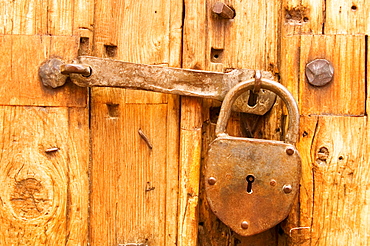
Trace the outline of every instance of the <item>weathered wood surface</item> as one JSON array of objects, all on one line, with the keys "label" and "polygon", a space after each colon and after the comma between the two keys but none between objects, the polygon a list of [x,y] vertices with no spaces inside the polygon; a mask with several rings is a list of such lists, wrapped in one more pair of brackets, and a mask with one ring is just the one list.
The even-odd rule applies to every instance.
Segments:
[{"label": "weathered wood surface", "polygon": [[72,84],[56,90],[50,89],[43,87],[38,77],[38,70],[40,65],[46,60],[53,56],[59,56],[67,61],[71,61],[76,56],[78,48],[78,38],[71,36],[52,36],[30,35],[0,35],[0,52],[1,60],[0,73],[3,75],[2,84],[0,88],[0,105],[24,105],[47,106],[63,106],[86,107],[87,95],[85,88],[80,88]]},{"label": "weathered wood surface", "polygon": [[88,183],[87,179],[88,165],[88,152],[83,150],[88,149],[88,134],[87,109],[81,109],[30,107],[2,106],[0,110],[0,129],[2,136],[0,158],[0,179],[1,183],[0,194],[1,201],[0,208],[0,245],[87,245],[87,223]]},{"label": "weathered wood surface", "polygon": [[[132,243],[144,243],[150,245],[175,245],[177,241],[177,221],[179,182],[179,97],[157,93],[121,89],[93,88],[91,95],[91,122],[92,160],[90,174],[91,179],[90,212],[90,245],[124,245]],[[157,64],[180,67],[182,2],[178,1],[109,1],[95,0],[93,55],[131,62],[149,64]]]},{"label": "weathered wood surface", "polygon": [[115,245],[129,243],[149,243],[157,245],[172,245],[176,240],[176,216],[178,176],[177,164],[178,160],[178,148],[172,142],[178,142],[178,107],[175,102],[144,104],[126,102],[125,91],[118,89],[103,89],[95,91],[92,100],[92,150],[91,183],[91,203],[90,232],[92,245]]},{"label": "weathered wood surface", "polygon": [[303,164],[300,203],[300,218],[298,228],[291,230],[292,242],[297,245],[367,245],[370,240],[368,230],[370,221],[369,216],[369,173],[368,169],[369,161],[367,148],[369,140],[369,125],[366,117],[307,116],[303,116],[301,126],[301,139],[299,145],[303,159]]},{"label": "weathered wood surface", "polygon": [[198,98],[182,97],[181,102],[180,144],[179,192],[178,211],[178,245],[197,245],[198,226],[199,210],[200,166],[202,146],[201,147],[202,131],[202,100]]},{"label": "weathered wood surface", "polygon": [[[300,139],[298,147],[302,157],[302,178],[299,202],[287,222],[283,227],[287,241],[280,240],[280,245],[369,245],[369,225],[370,211],[368,206],[369,182],[367,167],[369,164],[367,147],[369,142],[369,128],[366,109],[368,108],[366,75],[368,51],[368,42],[365,34],[369,34],[369,1],[351,1],[283,1],[282,23],[280,72],[281,82],[291,90],[299,103],[302,116],[301,121]],[[322,87],[314,87],[309,85],[305,77],[305,65],[316,57],[330,60],[334,67],[334,79],[329,85]]]},{"label": "weathered wood surface", "polygon": [[[151,1],[76,0],[70,1],[15,0],[0,2],[0,45],[2,85],[0,89],[0,127],[2,131],[0,177],[3,185],[0,189],[0,245],[88,245],[115,245],[139,242],[158,245],[366,245],[370,242],[368,148],[370,137],[367,117],[369,102],[366,87],[370,77],[368,38],[370,31],[370,0],[349,1],[345,0],[224,1],[235,9],[235,19],[221,19],[211,12],[215,0]],[[175,97],[162,94],[128,90],[98,88],[91,91],[90,121],[88,117],[87,91],[70,84],[57,90],[43,88],[37,76],[38,65],[50,56],[59,56],[69,61],[79,55],[92,55],[131,62],[227,72],[230,68],[245,68],[269,70],[289,88],[299,103],[302,120],[298,146],[303,160],[303,172],[300,196],[289,219],[279,227],[249,238],[240,237],[220,222],[209,209],[202,186],[202,161],[209,143],[214,139],[214,130],[219,103],[208,100]],[[234,113],[227,129],[231,135],[281,139],[287,117],[278,100],[272,111],[265,117]],[[305,64],[315,58],[328,58],[335,67],[334,81],[325,88],[310,87],[305,78]],[[56,145],[59,151],[44,153]]]},{"label": "weathered wood surface", "polygon": [[[216,1],[196,1],[190,0],[185,2],[185,11],[183,45],[183,68],[200,69],[214,71],[227,71],[231,68],[246,68],[268,70],[275,74],[277,66],[277,45],[276,40],[278,36],[277,27],[280,2],[276,1],[257,2],[237,1],[225,1],[237,11],[234,19],[222,19],[210,11]],[[196,216],[189,225],[198,227],[198,245],[273,245],[277,240],[277,234],[275,229],[254,237],[244,238],[237,235],[221,222],[217,218],[211,211],[207,203],[203,185],[202,163],[200,164],[201,174],[199,184],[195,183],[193,179],[188,179],[191,186],[200,185],[199,204],[199,226],[194,223],[198,220]],[[280,134],[275,131],[278,127],[281,117],[277,120],[273,119],[273,122],[261,121],[255,126],[253,122],[261,117],[254,117],[243,114],[234,114],[229,125],[229,133],[236,135],[262,135],[262,137],[270,137],[275,134],[275,138],[280,139]],[[214,138],[215,115],[220,104],[205,99],[202,109],[198,113],[203,118],[202,131],[202,160],[203,160],[209,144]],[[190,241],[186,245],[197,245],[195,234]],[[281,110],[278,104],[271,115],[276,116],[275,112]],[[261,129],[265,129],[271,123],[269,130],[262,130],[263,134],[259,134]]]},{"label": "weathered wood surface", "polygon": [[1,59],[0,72],[2,79],[0,90],[0,123],[0,129],[2,136],[0,143],[0,175],[1,179],[0,198],[0,245],[87,245],[88,237],[88,189],[89,131],[88,127],[87,90],[70,84],[57,90],[44,88],[38,78],[38,66],[51,56],[58,56],[70,62],[77,55],[79,46],[79,37],[70,35],[77,34],[80,28],[92,23],[82,17],[73,19],[73,15],[82,16],[79,8],[72,7],[72,2],[56,1],[31,1],[0,1],[0,53]]},{"label": "weathered wood surface", "polygon": [[[282,83],[286,85],[295,96],[299,103],[300,113],[303,115],[334,115],[363,116],[365,113],[365,46],[365,36],[357,35],[303,35],[301,36],[289,36],[282,39],[286,46],[282,52],[281,59],[281,67]],[[305,70],[306,64],[317,58],[326,59],[332,62],[335,72],[333,81],[325,87],[315,87],[307,83],[306,79]]]}]

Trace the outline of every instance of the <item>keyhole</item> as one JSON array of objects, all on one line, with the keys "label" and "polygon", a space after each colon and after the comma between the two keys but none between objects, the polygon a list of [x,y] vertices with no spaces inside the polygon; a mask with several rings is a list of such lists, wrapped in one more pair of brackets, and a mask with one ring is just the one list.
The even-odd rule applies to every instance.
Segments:
[{"label": "keyhole", "polygon": [[247,193],[251,194],[253,192],[252,188],[252,184],[255,180],[255,177],[252,175],[248,175],[246,178],[247,183],[248,181],[247,188]]}]

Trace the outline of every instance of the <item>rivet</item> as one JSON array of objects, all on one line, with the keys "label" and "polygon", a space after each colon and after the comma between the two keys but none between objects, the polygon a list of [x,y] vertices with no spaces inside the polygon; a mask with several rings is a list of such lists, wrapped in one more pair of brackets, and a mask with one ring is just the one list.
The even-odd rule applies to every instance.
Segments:
[{"label": "rivet", "polygon": [[295,151],[294,148],[290,147],[287,147],[286,149],[286,153],[289,155],[293,155]]},{"label": "rivet", "polygon": [[305,73],[308,81],[311,85],[320,87],[325,85],[332,81],[334,74],[334,70],[333,66],[330,61],[329,61],[325,59],[315,59],[307,64],[306,67]]},{"label": "rivet", "polygon": [[250,224],[246,221],[243,221],[241,224],[241,228],[244,229],[248,229],[249,225]]},{"label": "rivet", "polygon": [[276,186],[277,183],[276,180],[272,179],[270,182],[271,187],[272,186]]},{"label": "rivet", "polygon": [[284,185],[283,187],[283,191],[287,194],[292,192],[292,187],[289,183],[288,185]]},{"label": "rivet", "polygon": [[214,185],[216,182],[216,178],[214,177],[210,177],[208,180],[209,185]]}]

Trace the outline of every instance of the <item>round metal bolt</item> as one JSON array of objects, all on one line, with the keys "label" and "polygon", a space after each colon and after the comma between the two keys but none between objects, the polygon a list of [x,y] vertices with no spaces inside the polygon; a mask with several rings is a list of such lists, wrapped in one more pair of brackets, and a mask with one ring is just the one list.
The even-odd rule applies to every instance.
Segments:
[{"label": "round metal bolt", "polygon": [[272,186],[276,186],[277,183],[276,180],[272,179],[270,182],[271,187]]},{"label": "round metal bolt", "polygon": [[241,224],[241,228],[244,229],[248,229],[249,225],[250,224],[246,221],[243,221]]},{"label": "round metal bolt", "polygon": [[53,88],[57,88],[62,86],[66,83],[67,75],[62,74],[59,67],[65,63],[60,59],[56,58],[52,58],[42,64],[39,69],[39,76],[44,86]]},{"label": "round metal bolt", "polygon": [[327,84],[332,81],[334,74],[334,70],[333,66],[330,61],[329,61],[325,59],[315,59],[307,64],[305,73],[309,83],[314,86],[323,86]]},{"label": "round metal bolt", "polygon": [[287,194],[292,192],[292,187],[289,183],[288,185],[284,185],[283,187],[283,191]]},{"label": "round metal bolt", "polygon": [[216,182],[216,178],[214,177],[210,177],[208,180],[209,185],[214,185]]},{"label": "round metal bolt", "polygon": [[290,147],[287,147],[286,149],[286,153],[289,155],[293,155],[295,151],[294,148]]}]

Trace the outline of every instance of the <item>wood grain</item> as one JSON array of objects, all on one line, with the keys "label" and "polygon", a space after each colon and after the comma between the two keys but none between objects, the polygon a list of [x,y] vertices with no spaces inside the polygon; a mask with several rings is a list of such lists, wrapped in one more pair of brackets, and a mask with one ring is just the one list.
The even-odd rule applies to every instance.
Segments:
[{"label": "wood grain", "polygon": [[[180,146],[181,154],[180,165],[179,208],[178,227],[179,245],[185,245],[194,246],[198,244],[199,201],[200,177],[202,142],[202,100],[198,98],[182,97],[181,102],[181,130],[180,134],[181,138]],[[205,43],[207,39],[206,18],[207,5],[205,0],[200,1],[190,0],[185,0],[184,5],[183,49],[182,52],[182,67],[193,69],[206,69],[207,50],[205,48]]]},{"label": "wood grain", "polygon": [[198,225],[199,193],[201,150],[202,126],[202,116],[201,112],[202,108],[202,100],[198,98],[182,97],[181,100],[181,119],[180,142],[180,158],[179,181],[178,223],[178,245],[197,245]]},{"label": "wood grain", "polygon": [[317,34],[322,34],[325,27],[325,1],[321,0],[285,0],[282,2],[281,17],[281,32],[283,37],[289,35]]},{"label": "wood grain", "polygon": [[0,1],[0,16],[3,18],[0,18],[0,34],[21,34],[26,35],[43,34],[47,34],[48,30],[48,11],[48,1],[38,0],[28,0],[24,1]]},{"label": "wood grain", "polygon": [[38,76],[38,70],[40,65],[48,58],[54,56],[59,56],[67,61],[71,61],[77,54],[78,46],[78,38],[70,36],[51,36],[23,35],[0,35],[0,54],[2,57],[2,66],[0,66],[0,73],[4,79],[0,91],[0,105],[24,105],[47,106],[63,106],[86,107],[87,95],[87,90],[70,84],[58,89],[49,89],[43,86]]},{"label": "wood grain", "polygon": [[230,5],[235,9],[236,15],[232,22],[229,25],[225,27],[225,41],[224,62],[225,68],[244,68],[266,70],[273,72],[276,72],[277,64],[277,45],[276,41],[278,37],[278,28],[279,10],[281,5],[280,1],[265,1],[267,0],[255,2],[249,1],[230,1]]},{"label": "wood grain", "polygon": [[292,233],[294,245],[366,245],[369,240],[368,194],[369,190],[368,166],[367,144],[369,135],[368,120],[363,117],[335,117],[325,116],[311,117],[307,116],[302,118],[300,143],[298,146],[302,156],[303,173],[301,185],[300,206],[300,227],[304,227],[299,234],[297,230]]},{"label": "wood grain", "polygon": [[[178,139],[178,105],[174,104],[147,104],[125,103],[124,90],[102,89],[94,92],[92,100],[92,146],[91,193],[90,232],[92,245],[106,245],[130,243],[149,243],[159,245],[173,245],[176,241],[176,233],[177,201],[178,149],[176,143]],[[138,133],[139,129],[144,133],[152,148],[148,144]]]},{"label": "wood grain", "polygon": [[1,122],[0,126],[2,135],[0,158],[1,162],[0,175],[2,185],[0,191],[1,202],[0,207],[0,230],[4,233],[0,233],[0,245],[85,245],[87,241],[87,200],[88,196],[87,157],[88,152],[78,150],[76,146],[82,149],[88,149],[87,113],[87,109],[79,109],[32,107],[0,107]]},{"label": "wood grain", "polygon": [[[367,93],[366,102],[366,112],[367,116],[369,114],[370,104],[370,97],[369,93]],[[367,77],[366,76],[366,81],[370,81],[370,63],[368,62],[367,63],[365,69],[366,69],[366,73]],[[370,51],[368,48],[367,50],[367,54],[364,55],[367,56],[367,62],[370,58]],[[367,48],[369,44],[369,41],[367,37],[366,42]],[[370,86],[368,82],[367,85],[367,90],[368,92],[370,88],[368,87]]]},{"label": "wood grain", "polygon": [[[179,97],[142,91],[102,88],[94,88],[91,95],[92,101],[92,148],[91,185],[90,238],[92,245],[106,245],[132,243],[144,243],[158,245],[175,245],[177,241],[177,226],[179,158]],[[97,0],[95,6],[93,55],[131,62],[180,66],[182,2],[176,1],[105,1]],[[102,153],[100,149],[106,146],[116,146]],[[138,129],[140,129],[146,137],[140,137]]]},{"label": "wood grain", "polygon": [[[359,35],[303,35],[301,36],[292,36],[283,38],[283,42],[286,43],[287,48],[282,51],[281,58],[281,73],[282,83],[290,89],[299,102],[300,113],[304,115],[348,115],[363,116],[365,111],[365,36]],[[317,87],[310,85],[307,81],[305,74],[305,67],[307,63],[317,58],[326,59],[332,63],[334,68],[334,80],[329,84],[322,87]],[[356,91],[356,93],[349,93],[352,91]]]},{"label": "wood grain", "polygon": [[61,35],[70,36],[73,34],[78,35],[78,29],[91,29],[92,25],[92,20],[94,12],[94,0],[82,1],[78,0],[74,1],[69,1],[61,0],[57,1],[47,0],[26,0],[24,1],[2,1],[0,4],[0,28],[0,34],[34,35],[36,34],[43,35]]},{"label": "wood grain", "polygon": [[361,0],[353,1],[344,0],[336,1],[330,0],[326,2],[326,13],[325,34],[363,34],[367,33],[369,22],[368,15],[369,17],[369,7],[368,9],[369,2],[365,0]]}]

